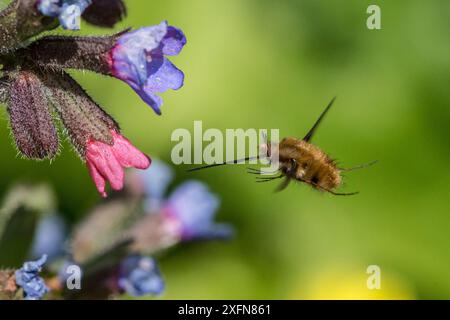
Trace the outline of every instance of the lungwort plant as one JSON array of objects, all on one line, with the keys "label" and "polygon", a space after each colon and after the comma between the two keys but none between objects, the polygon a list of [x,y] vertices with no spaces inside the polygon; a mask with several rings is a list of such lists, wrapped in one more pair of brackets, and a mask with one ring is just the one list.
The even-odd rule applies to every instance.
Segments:
[{"label": "lungwort plant", "polygon": [[186,39],[182,31],[164,21],[157,25],[133,30],[129,29],[109,36],[98,37],[40,36],[43,32],[52,31],[60,26],[70,30],[79,30],[81,18],[91,24],[103,27],[112,27],[126,15],[126,9],[122,0],[13,0],[0,14],[0,103],[6,104],[15,143],[20,154],[26,158],[39,160],[52,159],[59,153],[59,136],[55,121],[60,121],[75,150],[86,164],[89,172],[100,194],[106,198],[106,182],[110,184],[112,189],[121,190],[124,184],[124,168],[148,169],[152,160],[122,135],[117,122],[88,95],[80,85],[68,74],[69,70],[85,70],[120,79],[129,85],[157,114],[161,114],[162,99],[157,95],[170,89],[177,90],[183,86],[184,74],[168,60],[167,56],[178,55],[186,43]]}]

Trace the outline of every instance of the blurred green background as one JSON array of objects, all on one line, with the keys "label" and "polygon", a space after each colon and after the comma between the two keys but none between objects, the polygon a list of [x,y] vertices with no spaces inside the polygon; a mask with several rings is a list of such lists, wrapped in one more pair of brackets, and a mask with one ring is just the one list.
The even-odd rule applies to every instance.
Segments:
[{"label": "blurred green background", "polygon": [[[377,159],[381,162],[372,168],[347,174],[343,191],[361,191],[360,195],[352,197],[336,197],[316,192],[303,185],[293,185],[284,193],[273,194],[274,185],[255,183],[242,166],[228,167],[192,174],[186,173],[187,166],[177,166],[177,181],[195,177],[207,182],[223,201],[218,219],[235,224],[238,236],[231,243],[206,243],[182,246],[161,259],[161,268],[167,281],[167,291],[162,299],[213,298],[260,299],[335,298],[450,298],[450,219],[449,215],[450,105],[450,1],[276,0],[171,0],[157,1],[127,0],[129,17],[115,29],[156,24],[165,19],[184,30],[189,41],[181,55],[171,60],[186,73],[186,82],[181,91],[164,93],[163,116],[157,117],[125,83],[94,74],[72,73],[93,97],[121,123],[124,134],[137,146],[151,156],[170,161],[172,131],[177,128],[193,129],[193,120],[202,120],[204,128],[279,128],[282,136],[303,136],[332,97],[338,95],[337,103],[316,136],[315,143],[341,162],[349,166]],[[3,107],[0,131],[0,191],[3,195],[15,181],[47,181],[55,187],[59,201],[59,210],[74,224],[99,198],[86,169],[66,142],[54,163],[21,160],[13,146],[5,111]],[[365,286],[367,265],[380,265],[382,272],[382,290],[371,292]],[[367,6],[378,3],[382,11],[382,30],[372,32],[366,28]],[[109,32],[84,25],[82,34],[102,34]]]}]

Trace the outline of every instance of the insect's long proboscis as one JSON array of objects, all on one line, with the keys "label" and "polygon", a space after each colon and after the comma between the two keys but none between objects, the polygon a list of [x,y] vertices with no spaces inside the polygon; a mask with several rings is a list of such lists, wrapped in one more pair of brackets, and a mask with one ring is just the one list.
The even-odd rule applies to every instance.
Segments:
[{"label": "insect's long proboscis", "polygon": [[230,161],[221,163],[208,165],[200,167],[189,169],[188,168],[187,172],[193,172],[211,168],[228,165],[239,164],[244,163],[248,161],[258,160],[261,158],[258,156],[254,157],[249,157],[241,159],[235,160]]}]

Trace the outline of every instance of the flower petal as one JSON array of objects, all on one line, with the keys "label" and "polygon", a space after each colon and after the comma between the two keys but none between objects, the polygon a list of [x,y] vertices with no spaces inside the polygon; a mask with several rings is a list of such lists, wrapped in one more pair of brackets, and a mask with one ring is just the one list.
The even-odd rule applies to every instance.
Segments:
[{"label": "flower petal", "polygon": [[168,25],[167,21],[163,21],[158,25],[147,27],[141,28],[134,31],[129,32],[120,37],[117,43],[120,47],[119,51],[115,53],[120,56],[125,55],[130,57],[130,60],[135,61],[138,56],[145,50],[147,51],[151,51],[158,48],[161,42],[167,34]]},{"label": "flower petal", "polygon": [[149,158],[143,153],[131,144],[129,140],[113,131],[114,143],[112,150],[116,158],[122,166],[128,168],[133,167],[139,169],[146,169],[150,166],[151,162]]},{"label": "flower petal", "polygon": [[38,9],[43,15],[51,17],[56,17],[59,15],[61,8],[60,3],[59,5],[59,0],[38,0],[38,4],[37,5]]},{"label": "flower petal", "polygon": [[92,2],[92,0],[38,0],[37,7],[41,14],[48,16],[53,18],[58,17],[61,25],[64,29],[73,30],[80,30],[80,25],[81,15]]},{"label": "flower petal", "polygon": [[[180,89],[183,85],[184,79],[184,73],[177,68],[167,59],[163,58],[162,61],[158,69],[149,71],[150,75],[147,80],[143,89],[147,92],[164,92],[170,89],[176,90]],[[148,67],[152,67],[149,63]]]},{"label": "flower petal", "polygon": [[167,27],[167,31],[166,35],[162,41],[163,45],[163,49],[162,50],[164,55],[174,56],[179,54],[184,46],[187,42],[186,38],[184,34],[181,29],[171,26]]},{"label": "flower petal", "polygon": [[150,27],[142,28],[135,31],[126,33],[120,36],[111,52],[111,73],[116,77],[128,83],[144,101],[152,107],[157,114],[161,114],[160,108],[162,104],[162,99],[155,94],[164,92],[170,89],[176,90],[182,88],[184,81],[184,74],[163,56],[166,55],[177,55],[186,43],[186,37],[180,29],[170,26],[165,21],[158,25]]},{"label": "flower petal", "polygon": [[25,262],[21,268],[15,272],[15,279],[17,285],[23,288],[24,296],[25,300],[34,300],[41,299],[49,290],[46,286],[44,280],[39,276],[39,272],[40,272],[47,259],[47,255],[43,255],[39,260],[33,261]]},{"label": "flower petal", "polygon": [[87,166],[91,177],[95,184],[98,191],[104,199],[107,195],[105,190],[106,184],[106,182],[102,175],[100,174],[94,164],[89,161],[87,161]]},{"label": "flower petal", "polygon": [[215,239],[222,239],[229,238],[233,233],[231,226],[223,224],[217,224],[213,221],[219,205],[219,198],[213,194],[208,190],[207,186],[200,182],[192,180],[183,184],[175,190],[169,198],[164,211],[168,221],[175,220],[180,224],[179,236],[184,240]]},{"label": "flower petal", "polygon": [[144,89],[135,89],[133,88],[142,100],[146,103],[154,110],[157,115],[162,115],[160,107],[162,106],[163,102],[162,98],[153,93],[144,91]]},{"label": "flower petal", "polygon": [[141,296],[149,294],[161,294],[165,286],[155,259],[138,255],[134,255],[125,259],[120,266],[120,275],[118,281],[118,286],[132,296]]},{"label": "flower petal", "polygon": [[123,188],[124,180],[124,172],[119,162],[116,158],[112,150],[112,147],[102,142],[97,141],[89,143],[87,149],[86,153],[86,157],[87,161],[92,163],[95,167],[98,172],[102,177],[110,182],[111,186],[114,190],[119,190]]},{"label": "flower petal", "polygon": [[60,23],[63,28],[67,30],[80,30],[81,20],[81,16],[82,12],[80,7],[76,5],[64,5],[61,10],[61,12],[59,16]]},{"label": "flower petal", "polygon": [[113,190],[121,190],[124,185],[124,168],[134,167],[138,169],[146,169],[150,166],[151,160],[144,154],[132,145],[130,141],[114,130],[110,131],[114,142],[110,145],[101,141],[91,140],[87,144],[85,157],[90,174],[98,190],[103,197],[106,197],[105,188],[106,181],[109,181]]}]

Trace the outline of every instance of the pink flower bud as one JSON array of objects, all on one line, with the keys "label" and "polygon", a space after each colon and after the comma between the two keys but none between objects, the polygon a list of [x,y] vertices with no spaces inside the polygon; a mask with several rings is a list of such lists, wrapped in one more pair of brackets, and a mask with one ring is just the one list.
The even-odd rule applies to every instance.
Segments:
[{"label": "pink flower bud", "polygon": [[132,145],[130,141],[112,129],[113,143],[114,144],[110,145],[100,141],[92,140],[87,143],[86,154],[86,159],[89,172],[99,192],[103,197],[107,196],[105,189],[106,181],[109,181],[111,188],[117,191],[122,189],[124,184],[124,168],[128,168],[132,167],[145,170],[150,166],[151,162],[150,158]]}]

